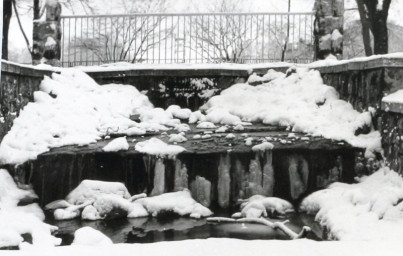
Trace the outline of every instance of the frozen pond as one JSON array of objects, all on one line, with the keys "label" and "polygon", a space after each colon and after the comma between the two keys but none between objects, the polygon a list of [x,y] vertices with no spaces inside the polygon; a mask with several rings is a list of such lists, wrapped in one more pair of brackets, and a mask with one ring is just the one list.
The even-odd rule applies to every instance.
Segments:
[{"label": "frozen pond", "polygon": [[[78,219],[65,221],[53,221],[49,220],[48,223],[58,226],[59,230],[56,236],[63,239],[63,245],[71,244],[73,240],[75,230],[82,227],[87,226],[91,227],[100,231],[112,239],[113,243],[146,243],[166,241],[177,241],[191,239],[224,238],[235,238],[248,240],[257,239],[269,240],[274,239],[285,240],[290,238],[279,230],[274,230],[266,226],[257,224],[225,223],[208,223],[204,218],[199,220],[187,218],[171,216],[165,218],[146,218],[124,219],[92,221],[83,221]],[[321,240],[323,232],[320,228],[318,224],[314,222],[313,217],[303,214],[295,214],[287,216],[290,222],[286,225],[298,234],[301,230],[302,226],[306,225],[311,227],[314,230],[308,234],[308,239]]]}]

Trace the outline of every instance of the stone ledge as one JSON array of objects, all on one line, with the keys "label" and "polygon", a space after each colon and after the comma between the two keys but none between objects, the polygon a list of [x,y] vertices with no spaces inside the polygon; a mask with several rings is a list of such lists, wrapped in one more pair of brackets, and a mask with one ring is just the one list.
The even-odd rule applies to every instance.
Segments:
[{"label": "stone ledge", "polygon": [[382,111],[389,112],[398,113],[403,114],[403,103],[386,102],[382,102],[381,107]]}]

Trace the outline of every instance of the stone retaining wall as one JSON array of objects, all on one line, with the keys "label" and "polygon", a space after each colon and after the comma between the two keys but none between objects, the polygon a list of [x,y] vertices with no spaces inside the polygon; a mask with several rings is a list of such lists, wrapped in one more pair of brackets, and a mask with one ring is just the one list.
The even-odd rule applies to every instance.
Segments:
[{"label": "stone retaining wall", "polygon": [[[340,63],[336,65],[320,66],[310,66],[320,71],[325,83],[334,87],[339,91],[341,98],[350,102],[358,111],[366,111],[371,107],[375,109],[374,122],[375,128],[381,130],[383,137],[383,143],[386,158],[396,170],[401,171],[402,167],[403,145],[399,145],[403,134],[403,113],[400,106],[388,106],[389,113],[381,110],[381,101],[384,96],[403,88],[403,58],[391,58],[383,57],[358,60]],[[160,96],[153,96],[152,91],[158,91],[159,86],[162,82],[171,90],[172,94],[166,98],[159,99],[158,105],[163,107],[167,104],[177,103],[170,100],[180,101],[174,93],[181,90],[187,91],[191,79],[207,77],[212,80],[217,88],[223,89],[234,83],[245,81],[250,73],[247,69],[217,69],[206,68],[202,69],[170,69],[128,70],[101,72],[86,72],[100,84],[113,83],[133,84],[140,90],[148,90],[150,98],[156,98]],[[0,121],[0,139],[4,136],[11,126],[14,119],[28,102],[33,100],[33,92],[39,89],[40,82],[45,75],[51,75],[52,71],[36,69],[3,62],[2,67],[0,95],[1,112]],[[264,74],[271,67],[284,72],[289,66],[271,66],[269,63],[267,67],[260,67],[252,70],[258,74]],[[194,102],[192,107],[197,108],[200,102]]]}]

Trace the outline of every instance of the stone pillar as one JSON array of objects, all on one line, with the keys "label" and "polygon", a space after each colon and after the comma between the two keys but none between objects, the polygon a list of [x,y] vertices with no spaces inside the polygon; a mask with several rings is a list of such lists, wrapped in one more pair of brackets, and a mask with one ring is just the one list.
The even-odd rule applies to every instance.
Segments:
[{"label": "stone pillar", "polygon": [[315,0],[315,8],[314,6],[315,14],[314,32],[315,40],[315,49],[316,59],[324,59],[331,54],[335,56],[339,59],[342,59],[343,47],[343,25],[344,21],[343,17],[344,13],[344,0]]},{"label": "stone pillar", "polygon": [[60,66],[61,49],[60,45],[61,39],[61,27],[60,23],[61,7],[60,3],[56,0],[48,0],[45,7],[46,13],[39,20],[34,20],[33,29],[33,64],[35,65],[43,63],[48,64],[54,66]]}]

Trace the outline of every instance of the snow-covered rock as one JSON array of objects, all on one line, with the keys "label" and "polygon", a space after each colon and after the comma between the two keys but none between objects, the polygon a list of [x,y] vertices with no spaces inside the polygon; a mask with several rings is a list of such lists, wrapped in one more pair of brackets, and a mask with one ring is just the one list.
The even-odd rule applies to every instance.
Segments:
[{"label": "snow-covered rock", "polygon": [[162,141],[156,138],[151,138],[151,139],[141,142],[140,142],[135,145],[135,149],[140,152],[145,153],[151,155],[172,157],[186,150],[185,149],[185,148],[175,145],[169,145]]},{"label": "snow-covered rock", "polygon": [[175,192],[162,194],[162,195],[140,199],[135,202],[142,204],[149,213],[153,216],[158,216],[158,214],[169,211],[177,214],[181,216],[188,216],[196,218],[212,216],[212,212],[207,208],[198,203],[192,198],[190,193],[187,189],[183,191]]},{"label": "snow-covered rock", "polygon": [[127,189],[123,183],[117,182],[106,182],[94,180],[83,180],[76,188],[67,195],[66,200],[71,204],[77,205],[96,200],[99,196],[106,195],[114,195],[118,196],[122,198],[129,199],[130,195]]},{"label": "snow-covered rock", "polygon": [[103,147],[103,151],[108,152],[115,152],[129,149],[129,145],[126,139],[126,137],[119,137],[121,138],[117,138],[111,141],[105,146]]},{"label": "snow-covered rock", "polygon": [[111,245],[113,244],[112,240],[105,235],[101,232],[90,227],[84,227],[75,231],[74,235],[74,239],[72,243],[73,246],[102,246]]},{"label": "snow-covered rock", "polygon": [[294,212],[294,208],[291,203],[290,203],[285,200],[279,198],[273,197],[266,197],[259,195],[255,195],[245,200],[244,199],[240,207],[241,209],[241,213],[242,217],[252,217],[256,218],[261,216],[265,217],[269,215],[272,216],[283,215],[287,213]]}]

